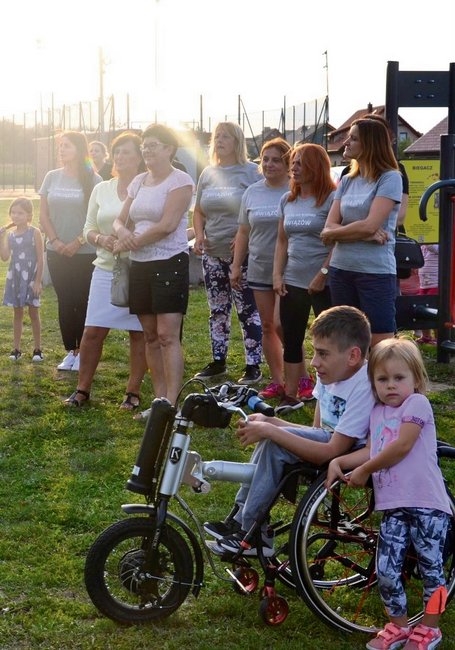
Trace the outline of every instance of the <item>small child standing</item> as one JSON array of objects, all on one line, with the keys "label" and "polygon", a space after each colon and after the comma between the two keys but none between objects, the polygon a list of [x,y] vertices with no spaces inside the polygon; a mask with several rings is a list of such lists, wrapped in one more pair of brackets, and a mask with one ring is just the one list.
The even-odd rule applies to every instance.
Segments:
[{"label": "small child standing", "polygon": [[[14,200],[9,209],[9,213],[12,223],[8,226],[0,228],[0,256],[3,261],[10,259],[6,279],[3,305],[13,307],[14,312],[13,325],[14,348],[10,355],[10,359],[16,361],[21,357],[21,342],[23,326],[24,307],[28,306],[34,340],[33,361],[43,361],[43,356],[41,350],[41,327],[39,311],[41,294],[44,257],[43,240],[39,229],[31,225],[33,214],[33,204],[29,199],[21,197]],[[11,232],[7,234],[8,228],[14,228]]]},{"label": "small child standing", "polygon": [[[443,640],[438,625],[447,597],[443,567],[443,552],[451,511],[441,472],[437,462],[437,449],[435,425],[431,406],[424,394],[427,377],[422,358],[417,347],[412,341],[403,339],[388,339],[380,342],[372,350],[369,361],[368,374],[377,402],[370,416],[370,436],[366,448],[330,461],[326,485],[330,486],[337,477],[356,487],[364,486],[372,474],[376,510],[384,511],[378,539],[376,562],[379,591],[390,621],[366,646],[369,650],[386,650],[403,646],[407,650],[423,650],[435,648]],[[406,598],[402,577],[402,569],[407,550],[411,542],[415,550],[423,583],[425,610],[422,622],[413,629],[408,626]],[[349,477],[343,477],[343,470],[355,468]]]}]

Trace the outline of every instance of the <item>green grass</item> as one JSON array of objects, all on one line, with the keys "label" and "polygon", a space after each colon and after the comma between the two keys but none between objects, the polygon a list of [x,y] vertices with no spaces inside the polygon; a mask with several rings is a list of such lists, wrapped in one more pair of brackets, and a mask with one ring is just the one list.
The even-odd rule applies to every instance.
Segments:
[{"label": "green grass", "polygon": [[[28,321],[24,327],[23,358],[16,364],[7,358],[12,346],[12,309],[1,308],[0,382],[2,387],[0,429],[0,650],[42,649],[47,650],[78,649],[139,650],[208,647],[227,649],[338,648],[348,650],[364,648],[365,637],[338,634],[321,623],[289,589],[278,588],[290,603],[290,616],[280,628],[265,627],[258,618],[258,596],[241,597],[206,565],[205,584],[198,599],[191,596],[173,616],[159,624],[142,627],[122,627],[100,615],[89,600],[82,581],[86,550],[105,527],[123,517],[120,504],[141,499],[124,489],[141,442],[142,425],[133,421],[130,414],[118,410],[127,378],[128,340],[121,331],[109,335],[93,387],[91,405],[80,410],[64,408],[61,401],[75,389],[77,377],[70,373],[57,373],[55,367],[63,355],[56,314],[54,290],[45,288],[42,303],[43,347],[45,362],[33,365],[30,360],[33,345]],[[210,360],[205,291],[193,290],[184,332],[185,374],[187,379]],[[194,430],[191,447],[207,459],[247,460],[249,453],[240,449],[232,429],[222,431]],[[237,487],[232,484],[214,483],[208,495],[191,495],[185,487],[182,492],[202,520],[225,516]],[[431,395],[440,436],[454,443],[454,389]],[[229,365],[232,379],[239,378],[244,362],[238,324],[234,323]],[[454,366],[436,366],[433,350],[427,350],[430,375],[453,385]],[[444,648],[455,648],[455,619],[452,607],[443,620]],[[312,405],[292,416],[293,421],[311,422]],[[151,398],[151,384],[147,377],[141,390],[144,403]],[[0,201],[0,224],[6,222],[5,210],[10,202]],[[0,264],[0,289],[3,293],[6,264]],[[223,566],[216,564],[222,576]]]}]

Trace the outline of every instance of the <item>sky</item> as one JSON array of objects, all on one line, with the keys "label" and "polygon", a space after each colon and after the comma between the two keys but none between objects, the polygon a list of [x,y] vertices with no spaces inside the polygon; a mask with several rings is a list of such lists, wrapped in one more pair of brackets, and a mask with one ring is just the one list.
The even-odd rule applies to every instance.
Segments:
[{"label": "sky", "polygon": [[[199,119],[199,96],[203,96],[204,118],[236,115],[239,94],[248,113],[282,107],[284,96],[289,106],[329,95],[329,121],[336,128],[356,110],[369,104],[384,104],[387,60],[399,61],[400,70],[449,70],[449,62],[455,62],[455,0],[437,0],[433,3],[410,0],[383,0],[371,3],[360,0],[313,2],[301,0],[132,0],[122,3],[115,0],[81,0],[63,5],[60,0],[17,0],[2,5],[2,37],[0,41],[1,76],[3,88],[0,98],[0,115],[8,117],[51,107],[52,98],[55,106],[96,100],[100,93],[99,54],[101,48],[105,59],[103,81],[105,97],[115,94],[118,107],[125,105],[125,95],[129,92],[132,121],[152,122],[155,114],[166,115],[167,121]],[[418,130],[424,132],[445,116],[445,109],[403,109],[399,112]]]}]

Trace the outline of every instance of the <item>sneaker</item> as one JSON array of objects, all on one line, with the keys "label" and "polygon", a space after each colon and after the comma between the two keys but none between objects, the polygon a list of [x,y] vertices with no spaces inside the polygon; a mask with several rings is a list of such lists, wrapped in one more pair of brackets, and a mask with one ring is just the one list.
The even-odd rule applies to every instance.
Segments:
[{"label": "sneaker", "polygon": [[241,531],[241,525],[235,519],[230,519],[226,521],[212,522],[205,522],[203,525],[204,530],[211,536],[218,540],[236,533]]},{"label": "sneaker", "polygon": [[221,557],[226,555],[228,552],[217,543],[217,541],[210,541],[210,540],[205,542],[206,547],[214,554]]},{"label": "sneaker", "polygon": [[39,349],[34,349],[33,352],[32,358],[32,362],[38,362],[43,361],[44,358],[41,350]]},{"label": "sneaker", "polygon": [[301,377],[299,381],[298,390],[297,395],[298,399],[305,401],[313,400],[314,399],[313,395],[313,391],[315,384],[312,378],[309,376],[307,377]]},{"label": "sneaker", "polygon": [[205,379],[209,379],[218,377],[226,374],[226,362],[223,360],[215,360],[206,365],[200,372],[195,375],[196,378]]},{"label": "sneaker", "polygon": [[409,637],[411,633],[411,629],[406,630],[393,623],[387,623],[383,630],[380,631],[375,638],[371,640],[365,645],[368,650],[394,650],[402,647]]},{"label": "sneaker", "polygon": [[442,634],[439,629],[428,627],[423,624],[418,624],[411,632],[411,633],[404,648],[408,650],[432,650],[440,644],[442,640]]},{"label": "sneaker", "polygon": [[15,349],[10,353],[9,358],[12,360],[16,361],[20,359],[22,355],[21,351],[17,349]]},{"label": "sneaker", "polygon": [[304,403],[300,400],[288,395],[285,395],[278,406],[275,409],[275,415],[284,415],[290,413],[303,407]]},{"label": "sneaker", "polygon": [[76,358],[73,351],[69,351],[62,361],[57,367],[58,370],[67,371],[71,370],[75,362]]},{"label": "sneaker", "polygon": [[283,398],[285,394],[285,390],[283,386],[277,383],[271,382],[265,388],[261,390],[258,394],[262,399],[266,399]]},{"label": "sneaker", "polygon": [[75,359],[73,364],[71,368],[71,371],[79,372],[80,366],[80,355],[78,354],[79,355],[75,355]]},{"label": "sneaker", "polygon": [[247,385],[252,384],[259,382],[262,378],[262,374],[260,369],[258,365],[246,365],[242,377],[239,378],[238,383],[243,385]]},{"label": "sneaker", "polygon": [[[247,533],[241,529],[240,531],[232,535],[223,538],[218,541],[217,545],[229,552],[235,554],[242,550],[244,556],[252,556],[256,557],[258,553],[256,546],[250,546],[250,548],[245,548],[242,544]],[[271,557],[274,555],[273,542],[273,536],[265,535],[262,536],[263,542],[262,550],[264,557]]]},{"label": "sneaker", "polygon": [[435,338],[424,336],[419,337],[415,342],[419,345],[433,345],[433,346],[437,345],[437,341]]}]

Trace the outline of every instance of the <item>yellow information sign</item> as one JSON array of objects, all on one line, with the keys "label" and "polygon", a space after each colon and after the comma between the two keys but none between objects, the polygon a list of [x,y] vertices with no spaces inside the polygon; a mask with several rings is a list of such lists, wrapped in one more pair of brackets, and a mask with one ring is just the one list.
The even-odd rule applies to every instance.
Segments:
[{"label": "yellow information sign", "polygon": [[427,217],[427,222],[421,221],[419,215],[419,205],[420,199],[424,192],[434,183],[439,180],[440,164],[440,160],[416,160],[400,160],[405,167],[409,180],[409,202],[404,225],[408,235],[422,243],[437,243],[439,236],[439,191],[432,194],[428,202],[426,211]]}]

